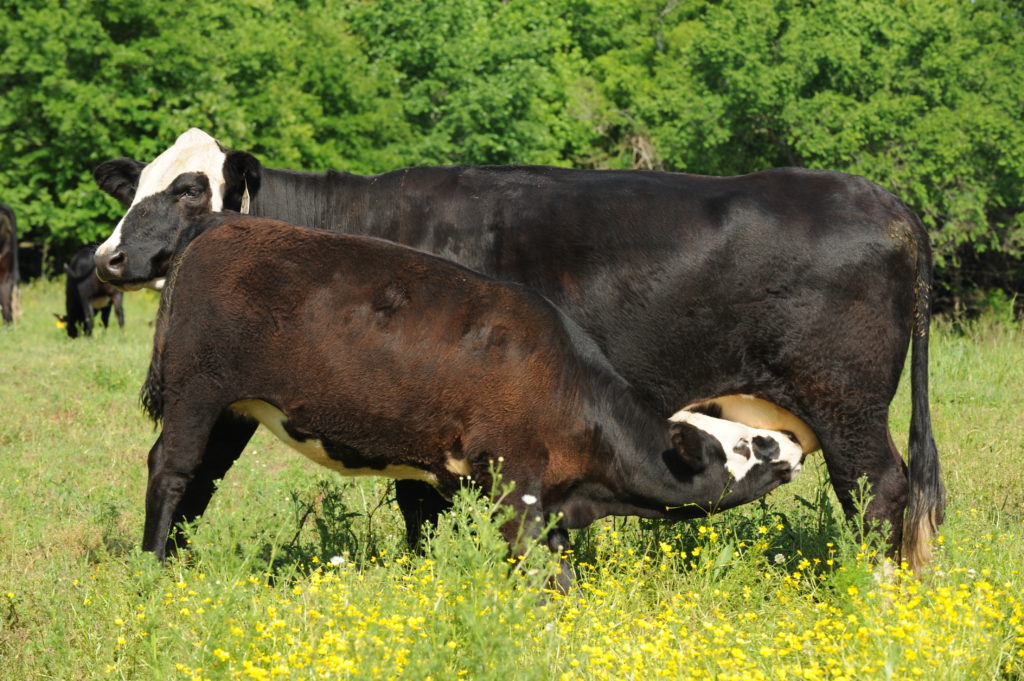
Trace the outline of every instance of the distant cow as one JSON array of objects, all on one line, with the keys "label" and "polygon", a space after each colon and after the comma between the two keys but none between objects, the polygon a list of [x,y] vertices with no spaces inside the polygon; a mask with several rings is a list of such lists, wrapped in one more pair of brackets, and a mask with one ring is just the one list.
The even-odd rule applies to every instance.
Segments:
[{"label": "distant cow", "polygon": [[[515,548],[516,530],[525,519],[529,537],[536,537],[543,520],[561,517],[547,542],[552,551],[568,548],[568,531],[608,515],[678,518],[696,517],[756,499],[792,477],[802,458],[801,446],[784,435],[703,417],[698,428],[686,419],[669,423],[639,400],[583,331],[542,297],[521,286],[499,283],[442,259],[380,239],[327,233],[234,214],[211,214],[187,224],[179,249],[187,243],[162,297],[143,403],[163,430],[150,452],[143,548],[163,559],[177,545],[172,528],[203,513],[216,487],[260,422],[287,444],[314,461],[346,475],[378,475],[423,481],[450,498],[465,475],[488,490],[490,466],[500,462],[502,479],[516,484],[508,502],[518,513],[501,531]],[[207,195],[185,201],[208,206],[208,184],[199,176]],[[167,214],[161,206],[148,215]]]},{"label": "distant cow", "polygon": [[104,328],[108,327],[111,308],[115,311],[119,327],[124,328],[123,292],[111,285],[97,279],[94,260],[95,246],[83,246],[77,252],[70,262],[65,265],[66,281],[66,313],[54,315],[64,324],[68,335],[72,338],[76,338],[79,332],[78,327],[82,326],[87,337],[92,335],[95,314],[100,314]]},{"label": "distant cow", "polygon": [[5,324],[13,322],[20,313],[19,304],[19,292],[18,288],[20,280],[18,262],[18,240],[15,216],[12,209],[5,204],[0,203],[0,313]]},{"label": "distant cow", "polygon": [[[871,498],[863,516],[892,525],[890,554],[895,554],[906,528],[904,557],[916,570],[925,563],[945,502],[928,401],[928,354],[932,276],[929,237],[918,217],[896,196],[864,178],[842,173],[786,168],[728,177],[649,171],[587,170],[533,166],[465,166],[408,168],[366,177],[342,172],[315,173],[267,168],[248,152],[225,149],[203,130],[191,129],[150,163],[117,158],[95,168],[98,185],[131,207],[96,254],[101,278],[129,289],[157,283],[168,267],[175,234],[133,221],[151,195],[164,191],[184,172],[204,171],[214,189],[213,206],[330,230],[381,237],[431,252],[493,277],[524,284],[552,301],[596,341],[612,365],[663,417],[694,404],[714,400],[729,418],[794,430],[807,452],[821,446],[833,486],[847,515],[853,518],[858,478],[868,476]],[[888,420],[909,348],[913,350],[908,373],[910,387],[909,474],[891,437]],[[399,504],[408,522],[416,522],[415,501],[431,502],[429,489],[413,481],[398,483]],[[795,429],[771,419],[782,414],[803,424]]]}]

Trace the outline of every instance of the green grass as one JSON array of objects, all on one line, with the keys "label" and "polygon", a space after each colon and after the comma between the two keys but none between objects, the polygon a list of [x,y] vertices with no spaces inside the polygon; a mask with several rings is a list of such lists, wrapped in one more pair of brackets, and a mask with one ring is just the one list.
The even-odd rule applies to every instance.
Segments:
[{"label": "green grass", "polygon": [[[126,295],[127,326],[71,342],[49,314],[63,307],[60,283],[40,282],[24,287],[22,323],[0,332],[0,679],[643,679],[1024,679],[1023,539],[1024,501],[1022,390],[1024,375],[1024,331],[1008,323],[982,322],[964,330],[936,323],[931,360],[932,412],[950,502],[932,576],[920,582],[901,573],[878,581],[873,544],[856,539],[839,517],[819,456],[809,461],[804,475],[766,500],[704,521],[675,524],[611,518],[574,535],[577,588],[567,598],[544,592],[550,561],[539,548],[517,567],[506,562],[488,502],[460,497],[457,512],[447,516],[425,557],[409,553],[404,546],[401,520],[385,480],[346,481],[319,469],[260,431],[223,483],[204,518],[193,527],[190,558],[162,568],[136,549],[141,539],[146,454],[156,434],[139,409],[138,392],[148,363],[156,296],[145,292]],[[892,421],[896,442],[905,449],[909,401],[904,385],[895,401]]]}]

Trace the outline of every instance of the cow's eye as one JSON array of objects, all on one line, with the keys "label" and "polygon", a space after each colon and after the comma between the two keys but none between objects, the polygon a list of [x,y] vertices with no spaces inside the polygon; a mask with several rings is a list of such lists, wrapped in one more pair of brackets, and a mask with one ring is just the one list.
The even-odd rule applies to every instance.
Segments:
[{"label": "cow's eye", "polygon": [[194,199],[200,196],[202,192],[198,187],[192,186],[186,189],[182,194],[182,198],[190,198]]}]

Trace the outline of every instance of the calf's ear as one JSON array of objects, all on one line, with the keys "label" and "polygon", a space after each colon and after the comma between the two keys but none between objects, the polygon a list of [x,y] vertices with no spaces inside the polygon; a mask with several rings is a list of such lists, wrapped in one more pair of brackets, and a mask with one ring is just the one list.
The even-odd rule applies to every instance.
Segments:
[{"label": "calf's ear", "polygon": [[702,472],[713,460],[713,443],[708,435],[691,424],[683,422],[676,422],[671,424],[671,441],[675,450],[676,458],[689,473],[693,474]]},{"label": "calf's ear", "polygon": [[93,174],[95,180],[101,189],[115,198],[126,208],[130,206],[134,198],[140,174],[146,163],[127,158],[119,158],[102,163],[94,169]]},{"label": "calf's ear", "polygon": [[777,441],[770,437],[762,436],[758,435],[753,438],[751,442],[755,457],[763,461],[773,461],[779,459],[781,452],[780,447]]}]

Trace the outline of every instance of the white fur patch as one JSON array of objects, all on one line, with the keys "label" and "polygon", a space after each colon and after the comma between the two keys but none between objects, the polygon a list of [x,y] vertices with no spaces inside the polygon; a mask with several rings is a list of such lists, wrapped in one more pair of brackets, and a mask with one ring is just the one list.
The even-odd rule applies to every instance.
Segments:
[{"label": "white fur patch", "polygon": [[446,452],[445,468],[450,472],[459,476],[469,476],[471,473],[471,467],[468,460],[464,458],[455,458],[451,452]]},{"label": "white fur patch", "polygon": [[[167,188],[180,174],[188,172],[203,172],[209,180],[212,193],[211,206],[212,211],[221,211],[225,189],[224,166],[226,155],[214,138],[198,128],[191,128],[179,136],[174,144],[143,168],[132,204],[128,211],[142,200]],[[121,233],[124,217],[122,217],[111,236],[97,248],[97,254],[104,255],[117,250],[121,241]]]},{"label": "white fur patch", "polygon": [[683,410],[670,417],[670,421],[689,423],[717,439],[721,445],[726,457],[726,467],[736,480],[742,479],[754,466],[762,461],[755,456],[738,453],[736,449],[749,451],[753,438],[757,436],[770,438],[779,444],[779,460],[787,462],[794,473],[800,471],[803,454],[801,446],[794,442],[785,434],[775,431],[755,428],[739,423]]},{"label": "white fur patch", "polygon": [[347,468],[340,462],[330,457],[319,440],[311,439],[300,442],[293,439],[283,427],[288,418],[277,408],[261,400],[242,400],[231,405],[232,410],[240,415],[257,420],[266,427],[279,439],[287,445],[320,465],[347,476],[359,476],[376,475],[400,479],[416,479],[432,484],[438,483],[435,474],[411,466],[399,465],[388,466],[383,469],[357,468]]}]

